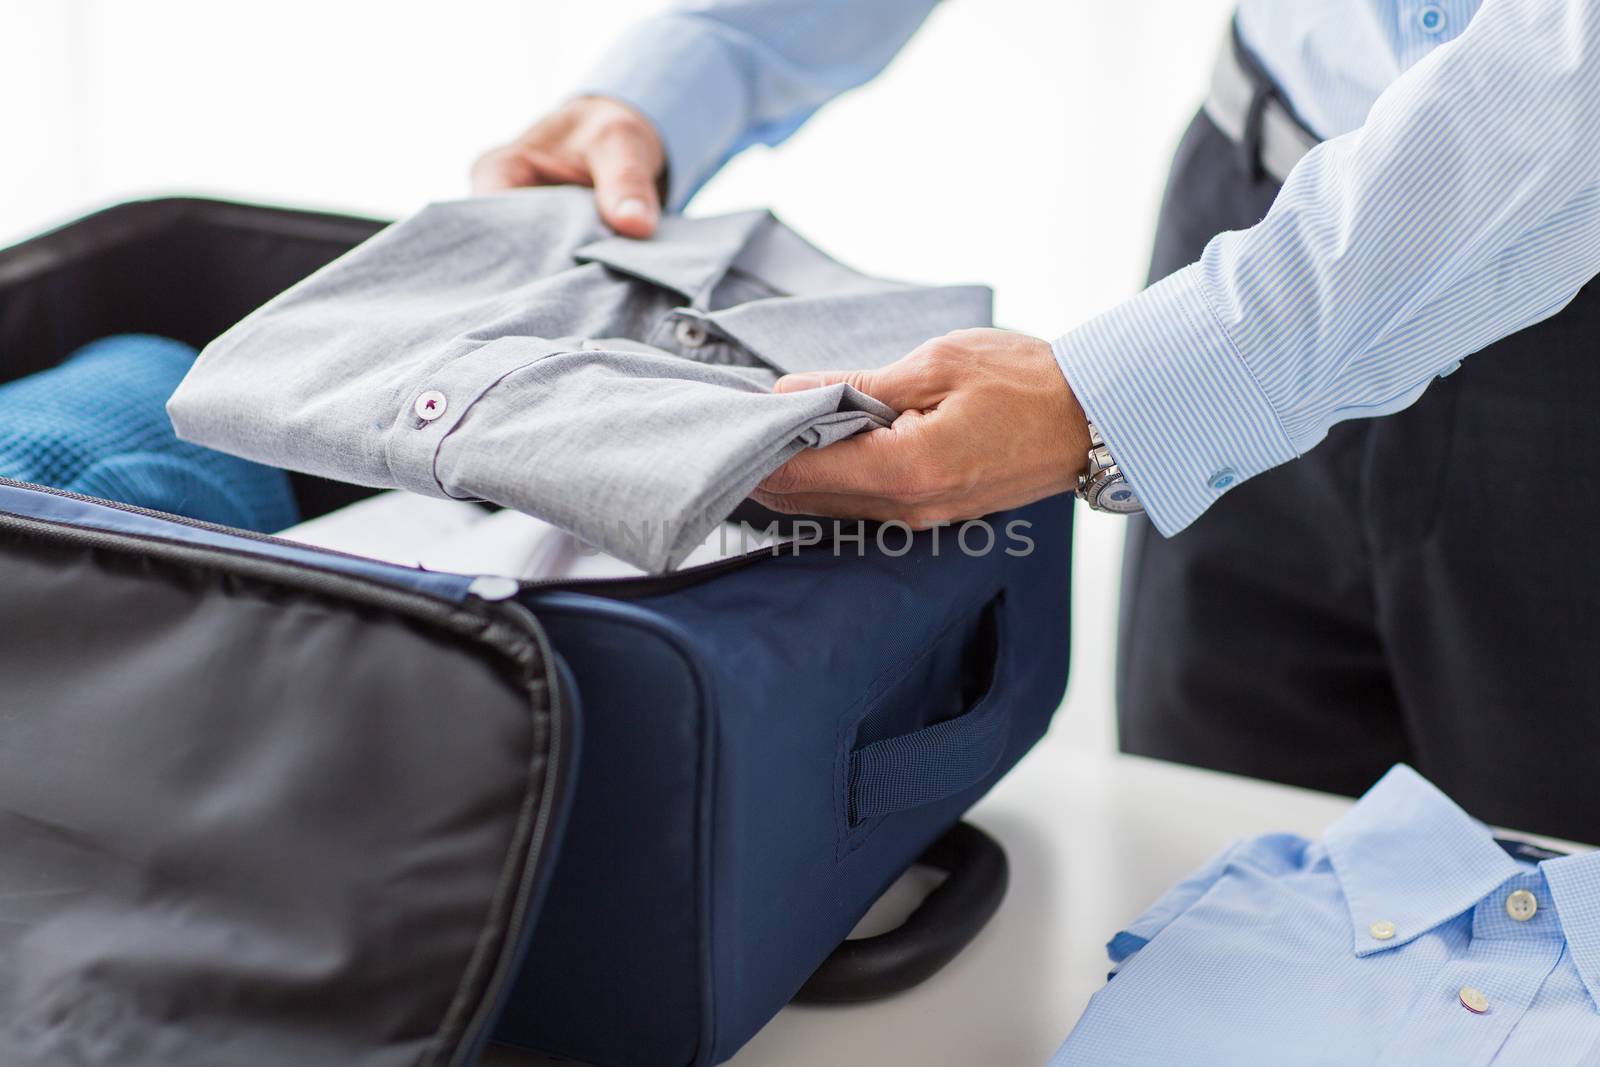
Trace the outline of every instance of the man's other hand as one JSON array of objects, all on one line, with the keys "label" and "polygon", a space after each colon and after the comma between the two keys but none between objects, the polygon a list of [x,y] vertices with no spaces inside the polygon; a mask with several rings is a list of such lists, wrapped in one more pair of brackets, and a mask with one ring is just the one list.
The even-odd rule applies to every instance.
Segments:
[{"label": "man's other hand", "polygon": [[471,182],[475,194],[529,186],[576,184],[594,187],[599,213],[608,226],[623,236],[642,238],[653,234],[660,214],[658,186],[666,158],[658,131],[643,115],[619,101],[602,97],[578,97],[552,113],[511,143],[486,152],[472,165]]},{"label": "man's other hand", "polygon": [[777,382],[776,392],[789,392],[843,381],[901,411],[892,426],[863,433],[822,449],[802,451],[765,479],[752,496],[761,504],[779,512],[904,521],[915,528],[968,520],[1076,488],[1078,475],[1085,469],[1089,444],[1085,415],[1058,367],[1049,344],[1032,336],[994,329],[957,331],[927,342],[896,363],[875,371],[790,375]]}]

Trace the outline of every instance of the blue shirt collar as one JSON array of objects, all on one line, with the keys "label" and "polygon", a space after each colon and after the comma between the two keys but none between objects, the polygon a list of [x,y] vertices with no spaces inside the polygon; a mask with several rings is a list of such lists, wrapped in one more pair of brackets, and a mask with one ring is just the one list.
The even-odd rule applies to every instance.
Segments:
[{"label": "blue shirt collar", "polygon": [[[1397,764],[1343,817],[1324,833],[1322,842],[1342,888],[1350,914],[1353,952],[1361,957],[1398,947],[1467,911],[1507,881],[1526,871],[1494,841],[1492,831],[1466,814],[1441,791],[1407,765]],[[1545,860],[1538,865],[1550,887],[1573,962],[1596,1005],[1600,1009],[1600,851]],[[1393,936],[1386,939],[1374,936],[1374,924],[1393,924]]]}]

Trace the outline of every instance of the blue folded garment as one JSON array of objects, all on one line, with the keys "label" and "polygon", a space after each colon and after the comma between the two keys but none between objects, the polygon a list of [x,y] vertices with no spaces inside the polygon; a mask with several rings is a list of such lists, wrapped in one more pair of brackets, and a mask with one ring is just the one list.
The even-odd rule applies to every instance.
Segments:
[{"label": "blue folded garment", "polygon": [[0,386],[0,476],[255,531],[277,531],[298,522],[298,511],[287,475],[282,471],[177,440],[164,406],[195,360],[195,349],[165,338],[132,334],[103,338],[81,348],[58,367]]}]

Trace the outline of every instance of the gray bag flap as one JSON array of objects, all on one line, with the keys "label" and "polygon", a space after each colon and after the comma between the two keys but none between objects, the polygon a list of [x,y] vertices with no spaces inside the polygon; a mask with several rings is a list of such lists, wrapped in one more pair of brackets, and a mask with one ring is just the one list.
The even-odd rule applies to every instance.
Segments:
[{"label": "gray bag flap", "polygon": [[460,604],[280,562],[0,515],[0,1031],[0,1062],[9,1067],[381,1067],[467,1063],[478,1054],[553,853],[573,727],[537,624],[473,600]]}]

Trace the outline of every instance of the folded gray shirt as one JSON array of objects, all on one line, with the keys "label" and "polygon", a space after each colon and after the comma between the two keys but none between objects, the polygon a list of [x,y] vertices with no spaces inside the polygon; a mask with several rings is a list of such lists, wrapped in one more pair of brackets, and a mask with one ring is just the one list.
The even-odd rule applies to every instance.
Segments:
[{"label": "folded gray shirt", "polygon": [[867,278],[827,258],[763,210],[706,218],[667,217],[649,241],[616,238],[600,224],[587,189],[543,189],[437,204],[387,229],[254,312],[206,348],[167,406],[179,437],[257,461],[360,484],[492,502],[537,516],[626,561],[651,571],[670,570],[769,473],[795,453],[890,423],[896,412],[844,384],[780,395],[770,390],[779,373],[881,367],[942,332],[990,323],[992,293],[982,286],[927,288]]}]

